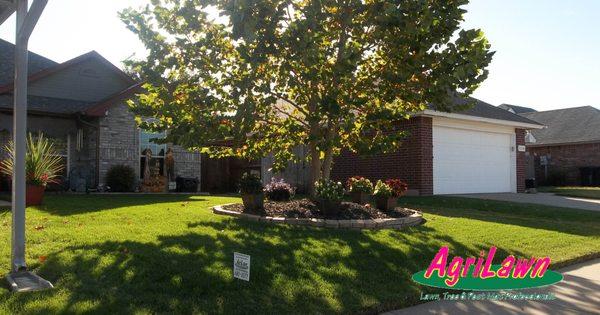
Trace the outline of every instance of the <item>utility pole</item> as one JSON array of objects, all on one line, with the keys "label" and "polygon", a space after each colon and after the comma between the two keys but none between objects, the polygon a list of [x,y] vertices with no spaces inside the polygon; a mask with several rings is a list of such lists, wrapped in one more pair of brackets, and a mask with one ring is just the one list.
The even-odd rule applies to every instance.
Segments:
[{"label": "utility pole", "polygon": [[29,38],[47,3],[47,0],[34,0],[30,8],[28,8],[28,0],[13,0],[16,12],[16,28],[14,69],[15,69],[14,81],[13,140],[15,146],[14,167],[12,182],[12,228],[11,271],[7,278],[12,290],[19,292],[40,290],[53,287],[51,283],[28,271],[25,259],[25,234],[26,182],[25,166],[26,148],[28,77],[28,44]]}]

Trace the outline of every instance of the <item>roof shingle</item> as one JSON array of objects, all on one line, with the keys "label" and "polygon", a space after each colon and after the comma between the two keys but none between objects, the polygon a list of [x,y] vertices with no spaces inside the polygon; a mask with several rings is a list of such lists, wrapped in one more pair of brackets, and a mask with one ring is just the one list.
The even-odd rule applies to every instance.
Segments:
[{"label": "roof shingle", "polygon": [[590,106],[579,107],[537,112],[525,113],[521,114],[522,116],[546,125],[548,128],[531,131],[536,140],[535,145],[565,144],[570,143],[593,142],[600,141],[600,110]]},{"label": "roof shingle", "polygon": [[514,105],[508,104],[502,104],[498,106],[499,108],[510,111],[513,113],[518,114],[532,112],[537,112],[536,110],[532,108]]},{"label": "roof shingle", "polygon": [[[537,122],[529,119],[492,105],[472,97],[466,98],[454,97],[453,102],[455,110],[450,111],[454,113],[478,117],[501,120],[523,123],[530,124],[541,125]],[[466,109],[462,109],[460,107],[469,106],[469,102],[471,106]],[[429,108],[435,110],[434,105]]]},{"label": "roof shingle", "polygon": [[[1,39],[0,40],[0,86],[6,85],[14,81],[14,44]],[[28,71],[28,76],[38,72],[58,65],[56,62],[32,52],[29,52],[28,58],[29,62]]]}]

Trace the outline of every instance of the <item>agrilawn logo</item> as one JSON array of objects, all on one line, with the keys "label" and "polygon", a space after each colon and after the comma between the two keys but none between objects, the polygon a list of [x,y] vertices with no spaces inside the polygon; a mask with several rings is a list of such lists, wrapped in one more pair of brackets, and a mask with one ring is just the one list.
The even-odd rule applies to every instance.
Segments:
[{"label": "agrilawn logo", "polygon": [[512,255],[505,258],[500,265],[492,265],[497,248],[492,246],[486,256],[483,251],[478,258],[470,257],[465,258],[455,255],[448,265],[449,247],[443,246],[434,257],[427,269],[416,273],[411,277],[414,281],[424,285],[440,288],[462,290],[479,290],[483,291],[494,290],[513,290],[539,287],[551,285],[561,281],[564,277],[559,273],[548,269],[550,262],[550,257],[534,258],[517,258]]}]

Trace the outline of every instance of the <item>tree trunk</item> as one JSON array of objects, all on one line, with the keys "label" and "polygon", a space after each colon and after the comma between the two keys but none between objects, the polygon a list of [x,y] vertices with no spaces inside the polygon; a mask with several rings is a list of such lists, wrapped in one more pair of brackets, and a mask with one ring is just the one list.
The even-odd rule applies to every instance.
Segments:
[{"label": "tree trunk", "polygon": [[325,156],[322,167],[322,178],[326,180],[330,180],[331,171],[333,164],[333,159],[332,148],[329,148],[326,153]]},{"label": "tree trunk", "polygon": [[328,180],[330,179],[331,171],[333,164],[333,144],[332,142],[335,135],[336,129],[335,127],[330,126],[327,133],[326,138],[327,149],[326,149],[324,158],[322,166],[322,178]]},{"label": "tree trunk", "polygon": [[310,171],[309,193],[312,198],[316,196],[314,183],[321,179],[321,164],[320,155],[316,144],[314,140],[309,143],[310,163]]}]

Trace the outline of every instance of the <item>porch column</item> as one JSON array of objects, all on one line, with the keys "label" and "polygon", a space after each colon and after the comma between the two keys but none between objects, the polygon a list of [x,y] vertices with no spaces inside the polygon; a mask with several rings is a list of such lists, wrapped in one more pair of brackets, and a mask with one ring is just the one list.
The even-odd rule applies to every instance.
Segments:
[{"label": "porch column", "polygon": [[16,23],[15,56],[15,78],[13,118],[13,139],[15,150],[12,189],[12,237],[11,270],[14,272],[26,270],[25,253],[25,211],[26,177],[25,171],[27,115],[28,40],[48,0],[35,0],[28,12],[28,0],[18,0],[16,4],[16,12],[17,16]]},{"label": "porch column", "polygon": [[17,2],[17,20],[15,50],[15,73],[14,78],[15,82],[14,95],[13,126],[13,141],[15,148],[15,156],[12,185],[12,218],[13,222],[12,235],[12,260],[11,269],[15,272],[26,268],[25,255],[25,193],[26,187],[25,166],[26,144],[27,102],[28,43],[28,37],[20,36],[27,12],[27,0],[22,0]]}]

